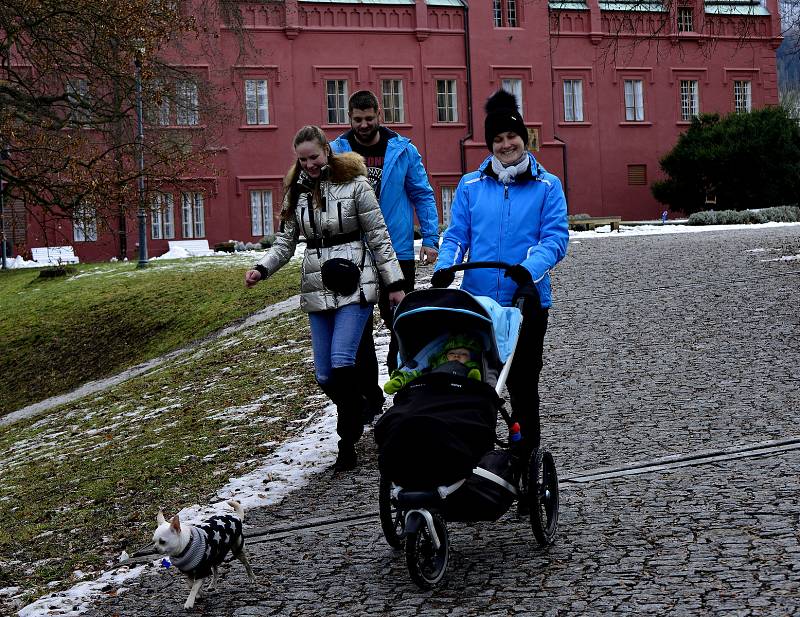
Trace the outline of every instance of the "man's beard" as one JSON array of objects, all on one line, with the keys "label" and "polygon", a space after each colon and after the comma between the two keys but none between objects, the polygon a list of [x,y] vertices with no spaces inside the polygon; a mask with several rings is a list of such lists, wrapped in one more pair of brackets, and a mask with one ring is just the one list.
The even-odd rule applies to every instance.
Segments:
[{"label": "man's beard", "polygon": [[359,130],[356,131],[356,135],[359,140],[363,143],[369,143],[373,141],[378,132],[379,128],[380,127],[376,126],[366,134]]}]

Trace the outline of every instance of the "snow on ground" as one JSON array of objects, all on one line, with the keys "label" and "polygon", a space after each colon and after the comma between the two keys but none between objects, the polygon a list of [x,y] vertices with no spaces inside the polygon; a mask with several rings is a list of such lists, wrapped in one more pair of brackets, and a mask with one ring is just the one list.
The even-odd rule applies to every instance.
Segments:
[{"label": "snow on ground", "polygon": [[[301,487],[316,473],[328,467],[335,459],[338,439],[335,432],[336,420],[335,406],[329,405],[306,419],[307,425],[298,438],[288,440],[267,458],[264,465],[243,476],[232,479],[216,493],[218,500],[210,504],[195,504],[185,508],[179,514],[182,520],[196,523],[216,513],[229,513],[231,508],[225,503],[230,499],[236,499],[247,509],[280,503],[287,495]],[[19,613],[19,617],[43,617],[57,615],[76,615],[88,610],[94,598],[101,596],[111,587],[123,593],[125,582],[160,567],[160,561],[156,560],[150,566],[122,567],[104,573],[94,581],[84,581],[65,591],[46,596],[23,608]],[[571,241],[594,238],[611,238],[634,235],[653,235],[658,234],[765,228],[788,225],[800,225],[800,223],[771,223],[756,225],[683,226],[654,223],[653,225],[621,226],[619,233],[612,232],[608,226],[585,232],[570,231]],[[388,348],[388,336],[375,336],[378,359],[385,358]],[[379,380],[382,385],[388,378],[385,366],[381,361],[381,372]],[[800,260],[800,255],[779,257],[778,260]],[[11,588],[0,591],[14,596]],[[298,255],[304,247],[301,243],[298,247]]]},{"label": "snow on ground", "polygon": [[[618,233],[611,231],[610,226],[598,227],[591,231],[580,232],[576,231],[570,231],[570,238],[613,237],[618,237],[636,235],[652,235],[670,233],[692,233],[710,231],[731,230],[744,228],[749,229],[791,225],[800,225],[800,223],[769,223],[750,225],[713,225],[693,226],[671,223],[664,224],[655,221],[651,224],[646,224],[631,226],[621,225]],[[177,247],[161,255],[149,258],[150,262],[155,262],[186,259],[194,256],[181,247]],[[43,265],[33,261],[27,261],[20,256],[7,259],[7,269],[43,267]],[[231,257],[231,253],[221,252],[213,252],[210,257]],[[251,251],[235,254],[251,256],[256,253]],[[298,250],[303,250],[306,246],[298,243]],[[114,258],[110,261],[118,261]],[[418,246],[421,241],[417,241]]]}]

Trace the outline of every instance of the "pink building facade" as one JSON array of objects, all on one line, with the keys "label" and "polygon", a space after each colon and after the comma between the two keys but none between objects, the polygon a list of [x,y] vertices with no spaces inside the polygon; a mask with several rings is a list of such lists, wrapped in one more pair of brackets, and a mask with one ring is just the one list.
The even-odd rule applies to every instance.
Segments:
[{"label": "pink building facade", "polygon": [[[155,208],[148,221],[148,249],[151,257],[166,253],[169,240],[204,238],[212,245],[230,239],[253,243],[277,229],[284,173],[293,160],[291,140],[303,124],[320,124],[331,139],[347,130],[347,97],[357,90],[370,89],[384,102],[386,126],[411,138],[421,152],[445,223],[454,188],[463,172],[474,170],[489,153],[483,141],[483,104],[490,93],[503,86],[517,95],[535,154],[545,167],[565,180],[570,214],[619,215],[626,219],[655,219],[664,208],[650,194],[649,184],[660,177],[658,163],[696,113],[744,110],[778,103],[776,50],[781,41],[777,0],[767,0],[765,5],[734,0],[724,3],[689,0],[668,6],[657,3],[577,1],[555,3],[494,0],[466,3],[460,0],[331,2],[289,0],[239,4],[248,50],[240,54],[241,32],[220,25],[213,54],[197,50],[190,64],[200,82],[209,82],[230,114],[219,135],[213,167],[194,191],[150,194]],[[116,254],[115,233],[100,229],[94,238],[72,238],[76,253],[85,261],[107,259]],[[135,259],[136,219],[129,222],[129,258]],[[201,114],[178,121],[201,131],[206,121]],[[27,246],[40,246],[42,241],[31,225]],[[188,63],[176,54],[175,63]]]}]

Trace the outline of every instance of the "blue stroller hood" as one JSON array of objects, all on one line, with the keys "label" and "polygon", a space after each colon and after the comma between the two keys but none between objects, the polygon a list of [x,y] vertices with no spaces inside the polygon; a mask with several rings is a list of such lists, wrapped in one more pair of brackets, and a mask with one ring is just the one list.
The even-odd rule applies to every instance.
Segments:
[{"label": "blue stroller hood", "polygon": [[429,356],[439,351],[450,336],[468,334],[480,341],[482,348],[482,373],[485,382],[492,386],[496,385],[498,376],[509,356],[513,352],[521,322],[521,314],[516,308],[502,307],[490,298],[473,296],[466,291],[446,288],[433,288],[419,290],[409,293],[397,307],[393,323],[398,342],[401,366],[413,369],[426,367]]}]

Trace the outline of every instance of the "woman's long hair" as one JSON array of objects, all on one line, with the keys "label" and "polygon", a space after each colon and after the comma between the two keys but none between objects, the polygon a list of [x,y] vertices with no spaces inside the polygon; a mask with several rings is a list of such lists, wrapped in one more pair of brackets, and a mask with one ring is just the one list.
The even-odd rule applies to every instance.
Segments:
[{"label": "woman's long hair", "polygon": [[[294,216],[297,204],[299,189],[296,181],[302,169],[297,159],[284,179],[284,185],[285,201],[281,213],[281,221],[291,220]],[[326,152],[329,160],[334,156],[327,139],[321,128],[315,125],[307,125],[299,129],[293,140],[293,148],[304,142],[315,142]],[[314,182],[312,194],[312,202],[316,208],[321,206],[321,196],[319,182]]]}]

